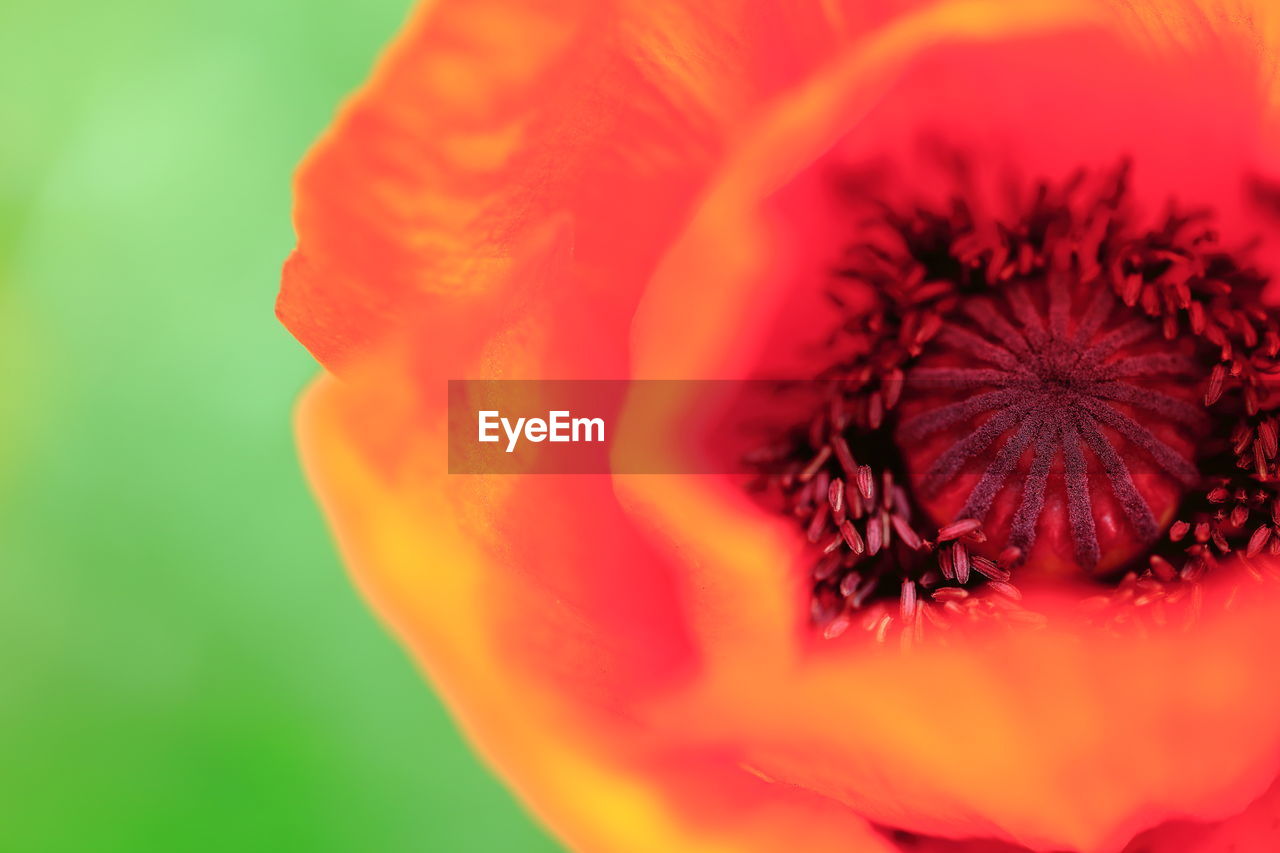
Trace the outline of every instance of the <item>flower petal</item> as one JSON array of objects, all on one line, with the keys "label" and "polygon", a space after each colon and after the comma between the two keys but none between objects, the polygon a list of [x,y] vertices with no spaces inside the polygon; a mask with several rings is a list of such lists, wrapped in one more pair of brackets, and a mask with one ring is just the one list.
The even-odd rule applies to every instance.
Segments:
[{"label": "flower petal", "polygon": [[[806,574],[795,537],[727,485],[704,477],[618,477],[619,493],[642,527],[692,560],[685,591],[694,639],[712,671],[657,724],[741,745],[760,773],[830,795],[882,823],[942,836],[994,836],[1026,844],[1099,851],[1119,849],[1135,832],[1176,815],[1215,820],[1240,809],[1280,771],[1279,697],[1265,674],[1277,592],[1264,586],[1228,618],[1217,613],[1189,636],[1160,632],[1148,642],[1128,644],[1072,628],[1020,633],[995,651],[980,642],[945,651],[916,649],[903,659],[850,640],[819,648],[807,638],[796,586]],[[1001,4],[947,3],[897,21],[777,108],[738,152],[647,289],[632,332],[636,375],[731,378],[794,371],[780,353],[797,352],[831,328],[812,321],[818,291],[842,238],[821,205],[835,165],[896,150],[931,122],[958,145],[1001,140],[998,150],[1031,175],[1063,176],[1080,165],[1105,165],[1124,153],[1136,155],[1142,200],[1152,204],[1170,194],[1213,203],[1229,225],[1249,225],[1243,192],[1248,169],[1263,163],[1271,120],[1256,31],[1248,20],[1232,25],[1206,14],[1146,15],[1086,4],[1021,6],[1017,15]],[[673,410],[669,429],[688,428]],[[777,602],[792,604],[790,621]]]},{"label": "flower petal", "polygon": [[[524,552],[517,561],[486,548],[483,540],[511,535],[488,527],[487,504],[502,501],[504,486],[482,476],[453,478],[467,483],[441,488],[442,473],[431,466],[444,455],[432,431],[401,432],[413,415],[408,399],[388,399],[386,384],[377,390],[323,378],[303,398],[298,419],[303,458],[356,581],[426,669],[477,746],[513,784],[531,808],[575,848],[595,850],[778,851],[799,843],[804,850],[881,852],[892,849],[864,821],[842,805],[801,789],[777,785],[741,769],[739,755],[707,744],[657,738],[635,719],[636,691],[659,692],[652,646],[668,647],[679,626],[651,624],[631,636],[621,615],[585,610],[581,583],[564,585],[537,555]],[[646,597],[641,579],[628,572],[625,600]],[[564,551],[551,556],[578,568],[585,564]],[[599,573],[615,590],[620,575]],[[644,645],[627,645],[627,636],[642,637]]]},{"label": "flower petal", "polygon": [[796,91],[750,129],[647,289],[633,328],[636,375],[731,378],[762,373],[789,375],[785,354],[803,350],[805,338],[827,333],[820,291],[854,233],[839,181],[859,171],[878,172],[891,197],[939,194],[952,189],[944,174],[920,172],[922,164],[909,156],[924,133],[935,133],[943,144],[1017,169],[1022,180],[1063,179],[1081,166],[1110,169],[1124,155],[1137,160],[1134,191],[1149,210],[1158,211],[1172,195],[1189,206],[1211,203],[1224,227],[1243,245],[1261,226],[1247,178],[1255,171],[1270,173],[1280,112],[1270,109],[1275,93],[1261,13],[1226,24],[1189,4],[1007,3],[970,1],[935,3],[872,34]]},{"label": "flower petal", "polygon": [[1207,824],[1182,821],[1170,822],[1141,835],[1125,848],[1124,853],[1218,853],[1225,850],[1234,853],[1269,853],[1280,847],[1280,782],[1277,782],[1242,812],[1224,820]]},{"label": "flower petal", "polygon": [[361,91],[306,161],[297,178],[295,220],[300,242],[285,268],[278,312],[284,323],[330,367],[445,302],[475,297],[505,280],[531,233],[561,219],[570,228],[577,298],[626,323],[634,295],[743,115],[815,64],[843,38],[821,4],[587,2],[583,0],[485,0],[423,4]]}]

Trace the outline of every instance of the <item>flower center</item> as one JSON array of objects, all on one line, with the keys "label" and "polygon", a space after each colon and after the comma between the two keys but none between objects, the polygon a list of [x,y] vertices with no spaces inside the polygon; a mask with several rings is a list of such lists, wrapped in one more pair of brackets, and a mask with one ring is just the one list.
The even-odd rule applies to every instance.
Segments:
[{"label": "flower center", "polygon": [[[934,623],[944,630],[963,617],[1036,621],[1017,585],[1049,578],[1097,578],[1096,593],[1081,598],[1082,614],[1115,625],[1141,625],[1144,611],[1159,625],[1198,613],[1201,578],[1239,564],[1260,577],[1249,561],[1264,550],[1280,557],[1280,413],[1269,400],[1268,385],[1280,372],[1280,315],[1262,305],[1268,278],[1221,245],[1209,214],[1169,211],[1145,225],[1128,201],[1128,165],[1097,181],[1082,171],[1060,185],[1043,183],[998,218],[970,203],[964,188],[942,205],[919,203],[896,209],[875,198],[852,199],[867,212],[829,292],[841,315],[815,375],[830,381],[817,409],[803,409],[786,435],[771,435],[762,450],[760,499],[797,520],[814,550],[810,570],[812,623],[829,639],[859,625],[883,641],[895,630],[908,642]],[[956,185],[971,188],[967,167]]]},{"label": "flower center", "polygon": [[969,518],[982,521],[990,539],[984,548],[993,555],[1006,547],[1017,549],[1017,560],[1044,574],[1109,570],[1125,563],[1146,549],[1169,523],[1185,489],[1199,481],[1194,450],[1209,421],[1193,390],[1205,377],[1188,347],[1160,340],[1158,323],[1122,310],[1108,287],[1070,288],[1062,275],[1053,275],[1009,285],[997,296],[971,296],[908,373],[897,435],[918,500],[939,524]]}]

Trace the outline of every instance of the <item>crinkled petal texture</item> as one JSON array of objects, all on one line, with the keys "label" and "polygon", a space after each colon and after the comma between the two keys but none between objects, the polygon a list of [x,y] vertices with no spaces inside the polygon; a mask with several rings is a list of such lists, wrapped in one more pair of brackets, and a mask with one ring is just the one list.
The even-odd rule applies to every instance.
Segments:
[{"label": "crinkled petal texture", "polygon": [[[1215,593],[1195,629],[1121,638],[1076,624],[1066,599],[1038,602],[1055,617],[1048,628],[914,645],[908,653],[855,636],[817,643],[806,626],[804,556],[790,524],[766,514],[727,477],[451,476],[445,472],[447,378],[730,378],[791,369],[813,327],[825,268],[853,233],[830,187],[841,170],[898,159],[924,130],[1034,178],[1133,156],[1139,199],[1153,205],[1170,195],[1217,209],[1226,229],[1274,242],[1245,190],[1249,176],[1268,173],[1274,94],[1266,10],[1182,4],[952,3],[855,13],[834,3],[446,3],[418,15],[303,169],[298,183],[298,249],[286,267],[280,316],[335,374],[310,390],[299,411],[303,458],[357,582],[429,671],[472,739],[532,808],[577,850],[898,850],[888,826],[930,836],[929,847],[957,849],[948,839],[985,838],[1042,849],[1122,850],[1183,851],[1275,850],[1276,795],[1265,793],[1280,769],[1280,688],[1271,671],[1280,594],[1268,583],[1249,583],[1226,610]],[[928,192],[934,185],[907,162],[885,191]],[[667,428],[692,428],[674,400]]]}]

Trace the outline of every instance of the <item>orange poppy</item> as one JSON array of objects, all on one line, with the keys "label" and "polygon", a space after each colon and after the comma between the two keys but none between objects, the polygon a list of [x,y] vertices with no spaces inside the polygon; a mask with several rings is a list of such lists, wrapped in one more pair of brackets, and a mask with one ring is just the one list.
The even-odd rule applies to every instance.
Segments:
[{"label": "orange poppy", "polygon": [[[303,166],[297,181],[297,249],[286,264],[278,314],[329,371],[304,395],[298,419],[303,460],[357,583],[422,664],[481,753],[566,844],[580,850],[886,851],[903,850],[1267,851],[1280,847],[1280,692],[1270,650],[1280,641],[1274,427],[1266,389],[1279,344],[1267,276],[1274,254],[1275,49],[1280,21],[1265,4],[1173,2],[623,2],[443,1],[418,12]],[[720,379],[824,373],[831,331],[843,329],[866,370],[845,419],[820,425],[821,458],[790,458],[761,497],[737,477],[704,475],[448,475],[445,382],[457,378]],[[897,488],[846,463],[835,437],[845,427],[895,437],[902,464]],[[644,421],[684,429],[685,400]],[[1069,358],[1050,348],[1060,323],[1077,337]],[[1103,280],[1108,293],[1090,337],[1083,332]],[[872,468],[878,452],[851,441],[850,452]],[[996,387],[976,409],[966,383]],[[634,404],[615,413],[623,429],[640,417]],[[1000,299],[972,295],[979,277]],[[1056,421],[1063,393],[1079,403]],[[832,279],[849,288],[832,308]],[[926,374],[948,386],[933,398]]]}]

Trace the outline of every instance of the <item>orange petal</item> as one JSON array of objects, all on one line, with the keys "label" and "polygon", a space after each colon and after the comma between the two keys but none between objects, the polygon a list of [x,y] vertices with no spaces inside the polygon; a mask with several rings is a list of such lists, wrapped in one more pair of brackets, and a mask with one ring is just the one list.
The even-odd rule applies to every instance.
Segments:
[{"label": "orange petal", "polygon": [[[442,473],[432,467],[444,455],[428,430],[406,439],[397,416],[413,418],[404,401],[325,378],[312,387],[301,403],[298,420],[303,459],[357,582],[424,666],[477,746],[513,784],[531,808],[576,849],[630,851],[778,851],[796,845],[810,851],[889,851],[883,839],[847,808],[805,790],[774,784],[742,769],[738,753],[708,744],[656,738],[639,723],[625,701],[629,683],[655,693],[652,661],[625,642],[627,627],[582,609],[582,592],[558,585],[553,572],[536,573],[545,563],[517,551],[494,553],[484,541],[504,538],[503,531],[487,529],[486,502],[502,502],[503,485],[482,477],[455,477],[465,483],[441,487]],[[642,634],[647,644],[670,645],[663,632],[676,626],[650,624]],[[636,577],[627,575],[626,597],[637,593]],[[602,573],[618,593],[618,575]]]},{"label": "orange petal", "polygon": [[[1098,851],[1119,849],[1135,832],[1176,815],[1215,820],[1242,808],[1280,771],[1277,695],[1265,675],[1277,594],[1267,587],[1229,618],[1207,619],[1192,638],[1162,634],[1148,643],[1123,644],[1075,629],[1029,632],[997,648],[917,649],[901,660],[848,640],[817,651],[807,636],[797,588],[805,573],[796,535],[750,504],[732,485],[704,477],[617,477],[626,506],[656,543],[686,557],[691,567],[684,591],[695,641],[712,671],[656,721],[678,734],[729,739],[751,754],[750,765],[772,778],[820,791],[883,823],[946,836],[997,836],[1022,843]],[[739,150],[646,291],[633,331],[634,365],[639,377],[730,378],[795,370],[779,354],[802,349],[806,321],[811,341],[831,327],[814,320],[815,293],[844,235],[822,223],[823,186],[837,157],[867,156],[899,144],[934,119],[950,143],[977,142],[997,133],[1013,162],[1038,177],[1136,152],[1138,175],[1150,165],[1143,198],[1179,197],[1214,202],[1230,224],[1245,221],[1241,197],[1247,170],[1265,161],[1268,89],[1256,86],[1257,32],[1250,25],[1211,27],[1080,4],[1019,6],[950,3],[899,20],[778,107]],[[690,426],[674,405],[666,427],[676,433]],[[1205,79],[1247,81],[1224,88],[1203,85]],[[1244,49],[1226,62],[1230,44]]]},{"label": "orange petal", "polygon": [[[824,4],[595,2],[586,0],[448,1],[422,5],[371,77],[306,161],[297,177],[295,219],[299,245],[286,265],[278,312],[287,326],[330,367],[427,314],[427,324],[442,304],[456,307],[503,282],[534,234],[562,221],[573,248],[572,290],[580,304],[594,305],[597,321],[626,323],[638,288],[745,113],[818,63],[842,38]],[[595,335],[589,341],[608,348],[610,339]],[[600,322],[582,324],[588,335]]]},{"label": "orange petal", "polygon": [[946,2],[931,5],[872,34],[761,117],[734,151],[685,231],[663,259],[638,308],[633,330],[635,375],[643,377],[731,378],[795,373],[787,357],[829,329],[830,315],[819,290],[854,233],[836,179],[855,167],[889,170],[888,189],[927,196],[949,190],[951,185],[910,156],[923,132],[935,132],[946,145],[972,151],[1001,180],[1011,168],[1024,180],[1062,179],[1080,166],[1111,167],[1125,154],[1136,158],[1134,191],[1147,207],[1158,210],[1172,195],[1188,205],[1212,203],[1224,228],[1242,243],[1254,236],[1260,224],[1245,183],[1252,171],[1272,172],[1280,113],[1270,107],[1277,91],[1267,86],[1267,34],[1254,18],[1234,19],[1230,27],[1184,3],[1145,4]]}]

